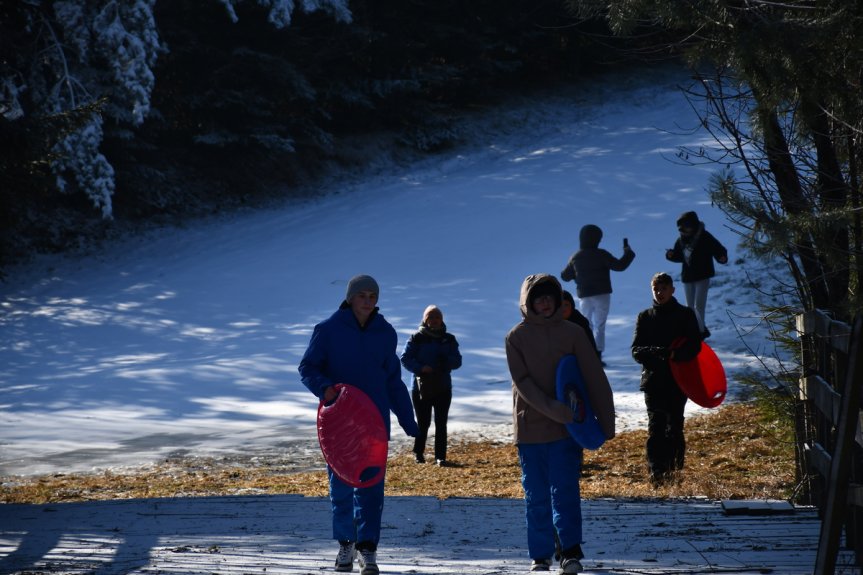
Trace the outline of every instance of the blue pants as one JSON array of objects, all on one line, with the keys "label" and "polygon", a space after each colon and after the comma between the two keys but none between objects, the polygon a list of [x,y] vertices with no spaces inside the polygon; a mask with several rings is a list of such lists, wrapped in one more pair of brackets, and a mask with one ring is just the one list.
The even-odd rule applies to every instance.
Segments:
[{"label": "blue pants", "polygon": [[371,487],[355,488],[346,484],[339,479],[328,465],[330,496],[333,513],[333,538],[340,541],[361,542],[373,542],[375,549],[380,537],[381,520],[384,498],[384,479]]},{"label": "blue pants", "polygon": [[561,549],[565,550],[582,543],[582,519],[580,489],[580,478],[582,463],[582,448],[569,437],[554,442],[534,444],[518,444],[519,461],[522,469],[522,483],[525,494],[529,557],[533,559],[549,559],[555,555],[555,531],[560,541]]}]

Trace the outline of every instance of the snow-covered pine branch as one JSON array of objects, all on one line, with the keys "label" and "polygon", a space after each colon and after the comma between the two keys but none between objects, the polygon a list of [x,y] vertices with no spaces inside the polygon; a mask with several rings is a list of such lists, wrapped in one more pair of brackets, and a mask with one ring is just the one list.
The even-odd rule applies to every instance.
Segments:
[{"label": "snow-covered pine branch", "polygon": [[48,89],[44,92],[35,91],[29,95],[37,112],[44,114],[59,114],[90,104],[100,99],[106,103],[81,128],[65,136],[52,150],[55,159],[52,163],[59,191],[79,190],[86,194],[105,218],[111,218],[113,210],[111,200],[115,187],[114,170],[100,150],[105,119],[137,125],[143,122],[148,112],[155,79],[152,68],[162,50],[153,13],[154,0],[136,0],[132,2],[120,2],[116,0],[94,3],[77,0],[67,0],[53,3],[54,20],[42,19],[45,64],[33,73],[44,77],[44,81],[32,82],[34,86],[45,85]]},{"label": "snow-covered pine branch", "polygon": [[[116,124],[140,125],[148,117],[155,80],[154,67],[160,54],[168,50],[161,42],[153,11],[156,0],[60,0],[52,2],[31,0],[17,4],[15,16],[27,23],[25,36],[29,37],[31,54],[18,60],[18,67],[5,66],[0,73],[0,118],[9,121],[31,114],[42,117],[57,117],[72,111],[86,111],[92,115],[86,122],[77,122],[69,134],[60,134],[60,140],[51,151],[51,164],[59,190],[69,192],[79,190],[87,195],[105,218],[110,219],[113,211],[111,199],[115,188],[114,170],[100,150],[105,122],[112,121]],[[325,11],[339,21],[351,22],[351,13],[346,0],[257,0],[259,5],[269,8],[268,20],[276,28],[289,26],[293,10]],[[235,6],[243,0],[217,0],[225,6],[231,19],[237,21]],[[272,145],[290,149],[291,142],[266,136],[265,140]]]},{"label": "snow-covered pine branch", "polygon": [[[323,11],[332,15],[338,22],[351,22],[352,17],[347,0],[298,0],[305,12]],[[297,8],[295,0],[257,0],[259,5],[269,8],[268,21],[277,28],[284,28],[290,25],[292,13]],[[242,0],[219,0],[224,7],[233,22],[237,22],[238,18],[235,8]]]}]

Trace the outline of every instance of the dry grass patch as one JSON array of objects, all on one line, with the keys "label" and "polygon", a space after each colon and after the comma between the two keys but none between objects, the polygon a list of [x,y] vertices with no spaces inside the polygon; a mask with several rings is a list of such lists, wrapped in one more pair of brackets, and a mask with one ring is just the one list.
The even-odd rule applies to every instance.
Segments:
[{"label": "dry grass patch", "polygon": [[[765,416],[756,406],[737,404],[691,418],[686,421],[687,457],[684,471],[674,484],[655,489],[647,482],[644,448],[646,431],[625,432],[595,451],[586,451],[581,489],[583,498],[620,497],[675,497],[704,496],[711,499],[789,498],[794,488],[794,454],[791,430],[787,423]],[[278,462],[241,466],[226,464],[217,460],[194,459],[174,461],[121,474],[114,473],[5,478],[0,489],[0,502],[37,503],[112,499],[257,494],[301,494],[309,496],[327,496],[327,482],[322,460],[318,471],[296,472]],[[453,466],[445,467],[415,463],[411,453],[401,453],[390,458],[386,488],[389,495],[433,496],[441,498],[462,497],[522,498],[516,447],[506,442],[455,442],[450,446],[448,457]]]}]

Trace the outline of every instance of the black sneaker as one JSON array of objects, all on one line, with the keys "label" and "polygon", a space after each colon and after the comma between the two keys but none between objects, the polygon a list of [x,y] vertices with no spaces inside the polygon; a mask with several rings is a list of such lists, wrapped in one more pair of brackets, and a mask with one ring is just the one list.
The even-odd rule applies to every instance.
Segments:
[{"label": "black sneaker", "polygon": [[415,453],[415,459],[416,463],[421,464],[426,462],[424,455],[421,453]]}]

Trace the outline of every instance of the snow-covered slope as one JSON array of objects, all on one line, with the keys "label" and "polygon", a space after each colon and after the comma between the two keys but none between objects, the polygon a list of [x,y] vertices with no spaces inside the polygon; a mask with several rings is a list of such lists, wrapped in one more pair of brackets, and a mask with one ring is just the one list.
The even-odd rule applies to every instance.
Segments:
[{"label": "snow-covered slope", "polygon": [[[401,348],[431,302],[443,308],[448,329],[459,338],[465,365],[454,374],[455,394],[450,420],[453,433],[500,437],[510,433],[511,393],[503,346],[504,335],[519,320],[518,295],[522,278],[537,271],[558,274],[577,245],[578,228],[592,222],[605,230],[602,246],[619,255],[626,236],[638,256],[627,271],[613,274],[614,291],[607,334],[607,372],[614,388],[620,429],[643,426],[646,418],[638,386],[639,368],[629,356],[634,317],[650,304],[649,277],[660,269],[679,274],[679,266],[663,259],[676,236],[675,220],[682,211],[696,210],[711,232],[730,249],[730,264],[720,268],[707,309],[711,341],[731,376],[754,362],[736,333],[757,325],[756,294],[742,287],[746,265],[720,212],[711,206],[704,190],[710,167],[690,167],[674,160],[679,146],[711,145],[705,133],[684,129],[698,124],[676,85],[687,81],[683,72],[640,77],[614,76],[585,89],[573,89],[492,111],[465,128],[474,141],[462,149],[406,169],[376,170],[376,175],[331,185],[321,199],[136,236],[94,256],[41,258],[5,285],[0,311],[0,474],[23,474],[143,464],[170,455],[281,454],[299,446],[315,446],[314,417],[317,401],[301,384],[296,368],[315,323],[329,316],[342,301],[347,279],[358,273],[372,274],[381,285],[380,312],[398,329]],[[757,330],[752,336],[757,348],[762,340]],[[764,273],[755,263],[748,272]]]}]

